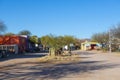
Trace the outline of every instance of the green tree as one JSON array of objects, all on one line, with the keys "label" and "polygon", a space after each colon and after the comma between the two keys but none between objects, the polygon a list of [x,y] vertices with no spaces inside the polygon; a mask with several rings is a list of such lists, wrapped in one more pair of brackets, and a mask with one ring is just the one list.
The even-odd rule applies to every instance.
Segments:
[{"label": "green tree", "polygon": [[75,38],[72,36],[64,36],[63,38],[65,42],[66,45],[70,45],[71,43],[75,43]]},{"label": "green tree", "polygon": [[81,47],[81,45],[82,41],[80,39],[76,38],[75,39],[74,46],[75,44],[76,49],[80,49]]},{"label": "green tree", "polygon": [[18,35],[24,35],[31,36],[31,32],[28,30],[23,30],[19,32]]},{"label": "green tree", "polygon": [[35,35],[31,36],[30,37],[30,41],[35,44],[38,44],[38,37]]},{"label": "green tree", "polygon": [[41,44],[41,38],[38,38],[38,44]]},{"label": "green tree", "polygon": [[44,51],[46,48],[46,47],[50,46],[48,45],[49,39],[50,38],[49,35],[45,35],[47,36],[42,36],[40,39],[43,46]]},{"label": "green tree", "polygon": [[69,45],[70,43],[74,43],[74,37],[70,36],[57,36],[51,35],[48,35],[41,37],[41,42],[45,48],[47,45],[50,49],[50,55],[57,55],[59,50],[61,50],[59,49],[66,45]]},{"label": "green tree", "polygon": [[10,32],[3,34],[6,36],[16,35],[14,33]]}]

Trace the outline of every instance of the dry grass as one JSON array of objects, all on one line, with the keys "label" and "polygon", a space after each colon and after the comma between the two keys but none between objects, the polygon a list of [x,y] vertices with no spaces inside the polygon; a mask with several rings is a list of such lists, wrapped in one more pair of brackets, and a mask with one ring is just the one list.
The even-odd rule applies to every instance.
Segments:
[{"label": "dry grass", "polygon": [[71,55],[70,57],[70,55],[56,56],[45,56],[38,59],[40,62],[44,62],[48,63],[46,62],[57,63],[63,63],[76,62],[80,61],[80,55],[74,54],[76,55]]}]

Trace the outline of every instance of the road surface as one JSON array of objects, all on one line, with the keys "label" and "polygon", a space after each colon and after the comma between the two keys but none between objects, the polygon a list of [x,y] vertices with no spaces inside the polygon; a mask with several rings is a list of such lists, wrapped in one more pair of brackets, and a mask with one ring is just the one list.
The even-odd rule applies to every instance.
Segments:
[{"label": "road surface", "polygon": [[119,80],[120,78],[120,56],[119,54],[107,53],[88,52],[85,51],[74,51],[74,53],[76,53],[80,55],[80,61],[76,62],[63,63],[57,64],[53,64],[50,62],[43,63],[39,62],[39,58],[41,57],[41,53],[30,54],[19,56],[14,56],[13,58],[7,59],[0,59],[0,80]]}]

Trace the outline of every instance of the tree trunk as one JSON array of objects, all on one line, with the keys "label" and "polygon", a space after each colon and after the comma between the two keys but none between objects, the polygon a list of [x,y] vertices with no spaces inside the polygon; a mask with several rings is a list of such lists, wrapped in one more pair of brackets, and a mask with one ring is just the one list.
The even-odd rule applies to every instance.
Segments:
[{"label": "tree trunk", "polygon": [[56,52],[55,54],[55,48],[50,48],[49,51],[49,56],[55,56]]}]

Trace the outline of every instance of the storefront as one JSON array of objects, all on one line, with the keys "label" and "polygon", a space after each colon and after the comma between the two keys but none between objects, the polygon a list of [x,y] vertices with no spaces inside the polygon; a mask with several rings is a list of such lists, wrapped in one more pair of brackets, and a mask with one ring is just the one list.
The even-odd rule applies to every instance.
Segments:
[{"label": "storefront", "polygon": [[97,50],[101,49],[101,44],[97,42],[90,42],[86,41],[82,43],[81,44],[81,50]]}]

